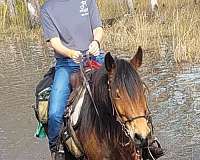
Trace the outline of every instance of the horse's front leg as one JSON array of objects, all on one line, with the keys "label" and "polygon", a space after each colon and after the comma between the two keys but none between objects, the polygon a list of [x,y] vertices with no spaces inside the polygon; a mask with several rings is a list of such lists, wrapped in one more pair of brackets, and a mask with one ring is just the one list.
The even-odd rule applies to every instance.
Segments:
[{"label": "horse's front leg", "polygon": [[111,160],[110,157],[110,153],[108,147],[104,141],[105,140],[99,140],[96,135],[95,132],[92,132],[88,134],[85,134],[83,137],[81,133],[79,135],[78,133],[78,138],[84,149],[85,153],[86,156],[88,160]]}]

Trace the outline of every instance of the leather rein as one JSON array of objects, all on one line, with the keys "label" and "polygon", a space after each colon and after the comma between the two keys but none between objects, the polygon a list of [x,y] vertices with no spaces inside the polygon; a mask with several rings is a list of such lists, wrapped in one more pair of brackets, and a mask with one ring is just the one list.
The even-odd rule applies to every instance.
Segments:
[{"label": "leather rein", "polygon": [[[113,108],[115,111],[116,112],[118,121],[123,125],[126,125],[126,123],[129,123],[138,119],[144,118],[145,119],[152,124],[151,116],[150,111],[147,105],[148,113],[149,114],[138,116],[134,116],[134,115],[127,117],[124,115],[120,113],[119,112],[116,107],[114,103],[112,102],[113,107]],[[113,101],[113,99],[114,99],[112,95],[111,90],[110,80],[108,80],[108,88],[109,94],[111,101]],[[127,120],[126,121],[122,120],[122,117],[125,117]]]},{"label": "leather rein", "polygon": [[[123,148],[124,147],[128,145],[133,141],[131,137],[127,128],[126,127],[126,123],[129,123],[138,119],[139,119],[143,118],[147,120],[147,123],[150,123],[151,132],[150,132],[152,135],[153,131],[153,126],[150,111],[148,106],[147,104],[148,114],[140,116],[130,116],[125,118],[128,120],[124,121],[123,122],[122,117],[125,115],[120,114],[116,107],[114,103],[112,103],[113,113],[113,117],[114,115],[114,110],[117,115],[117,121],[121,124],[122,128],[122,130],[129,139],[129,142],[125,144],[122,143]],[[99,118],[99,114],[97,109],[97,105],[95,103],[90,86],[88,81],[85,75],[85,73],[83,65],[80,65],[80,70],[85,83],[93,104],[96,112]],[[140,160],[142,155],[141,154],[141,148],[136,148],[135,153],[134,151],[136,160]],[[108,90],[111,101],[113,100],[113,95],[112,97],[111,89],[110,80],[107,81],[108,86]],[[149,153],[151,156],[153,160],[154,160],[154,157],[152,156],[148,145],[147,149],[148,148]],[[143,85],[146,86],[146,84]],[[148,89],[147,86],[146,88]]]},{"label": "leather rein", "polygon": [[[128,130],[126,127],[126,123],[129,123],[138,119],[144,118],[145,120],[146,118],[147,123],[150,124],[151,131],[150,134],[153,134],[153,127],[152,120],[150,112],[148,105],[147,104],[148,114],[139,116],[134,116],[134,115],[127,117],[125,117],[125,115],[119,113],[119,111],[118,111],[116,106],[115,103],[112,102],[112,106],[113,110],[113,115],[114,117],[114,112],[115,110],[117,120],[121,125],[122,129],[129,140],[128,142],[124,144],[122,143],[121,145],[124,147],[128,145],[132,142],[135,142],[132,139]],[[141,160],[142,158],[142,148],[138,147],[136,147],[135,150],[134,154],[135,160]],[[110,80],[107,81],[108,85],[108,88],[109,94],[111,101],[113,101],[114,98],[113,98],[111,90]],[[153,160],[155,160],[151,153],[149,147],[149,143],[147,147],[147,148],[150,155],[152,159]],[[147,88],[148,92],[149,91],[145,83],[142,84]],[[125,121],[121,118],[124,117],[128,120]]]}]

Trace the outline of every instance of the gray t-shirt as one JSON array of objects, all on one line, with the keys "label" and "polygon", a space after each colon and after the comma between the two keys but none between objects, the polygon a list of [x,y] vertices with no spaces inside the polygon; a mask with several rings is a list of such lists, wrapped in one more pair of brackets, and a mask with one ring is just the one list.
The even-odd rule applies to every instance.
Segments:
[{"label": "gray t-shirt", "polygon": [[[51,38],[58,37],[60,38],[63,45],[71,49],[82,51],[88,50],[89,45],[93,39],[93,29],[97,28],[102,26],[102,24],[97,6],[96,1],[97,0],[47,0],[41,9],[41,19],[43,30],[44,36],[46,41],[49,41]],[[55,53],[55,57],[63,57],[60,53]]]}]

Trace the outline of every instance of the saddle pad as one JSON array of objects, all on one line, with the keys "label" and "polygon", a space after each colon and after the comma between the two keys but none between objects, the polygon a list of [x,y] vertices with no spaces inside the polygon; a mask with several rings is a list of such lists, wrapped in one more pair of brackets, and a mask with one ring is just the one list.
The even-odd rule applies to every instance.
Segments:
[{"label": "saddle pad", "polygon": [[75,126],[77,124],[80,113],[82,106],[84,98],[85,93],[86,91],[86,87],[82,87],[80,92],[79,93],[76,98],[77,100],[76,102],[76,99],[72,105],[74,108],[72,113],[70,117],[71,122],[72,126]]}]

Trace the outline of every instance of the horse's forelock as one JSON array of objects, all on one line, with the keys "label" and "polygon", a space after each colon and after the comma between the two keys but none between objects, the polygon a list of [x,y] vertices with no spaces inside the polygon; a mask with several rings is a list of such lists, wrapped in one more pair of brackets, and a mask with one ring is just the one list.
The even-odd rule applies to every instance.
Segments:
[{"label": "horse's forelock", "polygon": [[137,72],[133,66],[127,61],[122,59],[120,59],[116,61],[117,63],[117,65],[115,73],[116,74],[115,76],[113,85],[115,85],[114,88],[118,88],[123,90],[124,93],[126,91],[131,99],[131,100],[136,101],[133,103],[138,103],[140,97],[142,96],[143,92],[143,84]]},{"label": "horse's forelock", "polygon": [[94,73],[93,78],[93,83],[92,87],[93,97],[98,111],[98,115],[96,112],[94,106],[90,97],[88,93],[85,97],[83,104],[84,105],[82,108],[80,116],[80,133],[85,137],[93,131],[95,130],[97,135],[100,140],[105,141],[108,143],[119,144],[117,143],[121,140],[118,139],[123,136],[122,131],[121,125],[116,121],[116,117],[113,114],[113,109],[110,97],[109,98],[108,86],[108,82],[107,84],[108,78],[107,72],[104,65],[103,67],[102,65],[101,69]]}]

